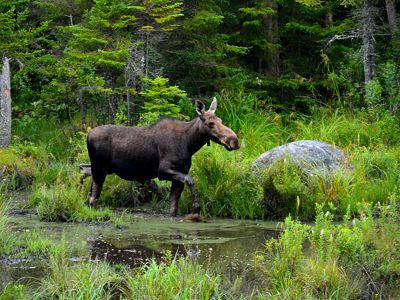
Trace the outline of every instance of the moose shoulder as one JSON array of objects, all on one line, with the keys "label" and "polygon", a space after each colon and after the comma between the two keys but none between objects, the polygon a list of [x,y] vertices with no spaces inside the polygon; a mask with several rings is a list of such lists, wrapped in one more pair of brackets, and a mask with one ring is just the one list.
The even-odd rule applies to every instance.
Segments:
[{"label": "moose shoulder", "polygon": [[90,132],[87,138],[87,144],[91,165],[92,182],[89,194],[89,205],[95,205],[101,193],[102,187],[107,174],[115,173],[121,178],[132,181],[145,181],[155,178],[172,181],[170,196],[170,215],[176,215],[179,199],[186,183],[190,189],[192,198],[192,212],[197,213],[201,210],[195,191],[193,179],[188,173],[191,166],[191,158],[200,148],[211,140],[222,145],[229,151],[239,149],[239,143],[236,134],[229,128],[223,125],[221,120],[214,114],[217,107],[217,101],[215,97],[208,111],[205,111],[204,104],[200,101],[196,101],[196,110],[198,117],[188,122],[165,117],[148,126],[140,127],[130,127],[107,125],[96,127]]}]

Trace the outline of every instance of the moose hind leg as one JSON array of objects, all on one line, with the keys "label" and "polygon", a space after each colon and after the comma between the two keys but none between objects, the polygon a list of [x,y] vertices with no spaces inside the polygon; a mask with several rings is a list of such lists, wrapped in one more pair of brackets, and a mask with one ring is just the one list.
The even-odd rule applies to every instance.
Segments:
[{"label": "moose hind leg", "polygon": [[172,216],[176,216],[177,214],[178,205],[179,199],[184,188],[184,183],[181,182],[176,180],[172,180],[171,190],[169,200],[170,198],[170,213]]},{"label": "moose hind leg", "polygon": [[89,194],[89,206],[95,206],[98,199],[99,199],[106,176],[106,175],[105,171],[101,170],[96,170],[96,171],[92,169],[92,179],[91,188]]}]

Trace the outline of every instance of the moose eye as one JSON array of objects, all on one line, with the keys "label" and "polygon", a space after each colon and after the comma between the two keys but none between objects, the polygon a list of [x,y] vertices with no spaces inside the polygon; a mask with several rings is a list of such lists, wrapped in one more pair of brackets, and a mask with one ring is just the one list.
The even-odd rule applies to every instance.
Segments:
[{"label": "moose eye", "polygon": [[208,122],[208,127],[213,128],[215,124],[214,122],[210,122],[209,124]]}]

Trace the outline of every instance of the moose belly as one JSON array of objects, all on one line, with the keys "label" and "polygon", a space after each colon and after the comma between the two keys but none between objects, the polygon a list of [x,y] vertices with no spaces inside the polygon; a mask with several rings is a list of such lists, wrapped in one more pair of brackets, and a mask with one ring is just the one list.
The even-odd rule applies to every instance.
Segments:
[{"label": "moose belly", "polygon": [[158,174],[158,161],[157,163],[149,161],[138,161],[134,162],[119,160],[113,160],[111,164],[111,168],[108,173],[114,173],[120,177],[126,180],[135,181],[145,181],[151,179],[156,178]]}]

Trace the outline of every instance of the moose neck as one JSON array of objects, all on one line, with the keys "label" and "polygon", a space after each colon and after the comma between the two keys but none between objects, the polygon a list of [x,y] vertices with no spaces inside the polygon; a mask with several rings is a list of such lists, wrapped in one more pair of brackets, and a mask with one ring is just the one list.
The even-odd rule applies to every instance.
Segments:
[{"label": "moose neck", "polygon": [[210,138],[203,128],[202,122],[199,117],[197,117],[188,123],[187,132],[186,130],[188,137],[188,148],[191,155],[192,155],[198,151],[201,147],[210,142]]}]

